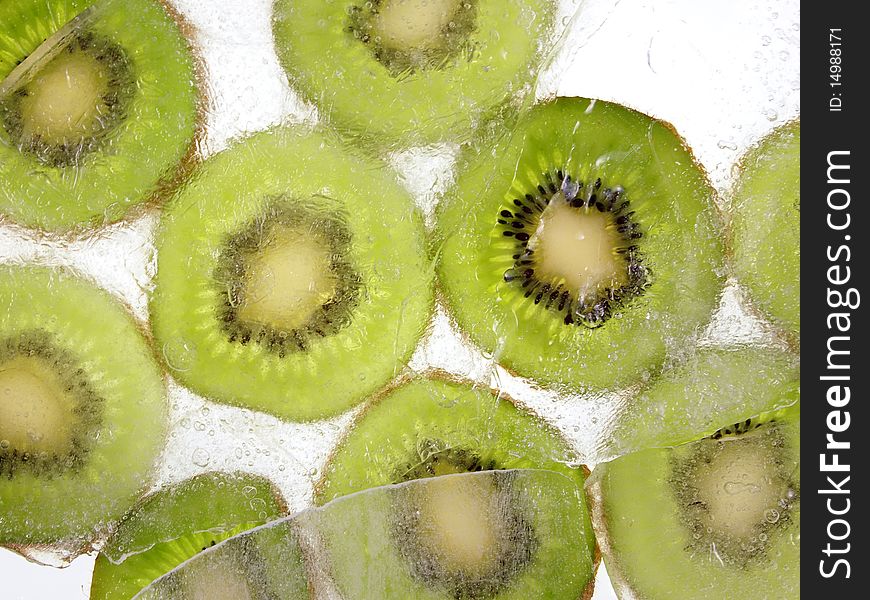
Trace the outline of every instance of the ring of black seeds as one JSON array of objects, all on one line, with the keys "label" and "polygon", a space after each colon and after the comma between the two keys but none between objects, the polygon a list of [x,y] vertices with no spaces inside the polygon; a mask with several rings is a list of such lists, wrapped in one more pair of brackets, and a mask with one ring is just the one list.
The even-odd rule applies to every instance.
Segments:
[{"label": "ring of black seeds", "polygon": [[[787,495],[779,500],[779,509],[774,522],[765,520],[755,525],[755,535],[749,540],[738,540],[710,531],[703,525],[701,515],[708,509],[699,498],[700,492],[692,483],[697,477],[714,459],[724,444],[736,442],[722,441],[722,431],[733,431],[740,433],[761,427],[742,422],[716,432],[718,437],[708,439],[697,445],[697,449],[692,456],[680,459],[675,457],[671,459],[670,486],[679,506],[685,507],[685,512],[680,512],[680,518],[687,530],[692,532],[692,540],[686,547],[687,552],[707,556],[713,543],[720,559],[728,565],[746,569],[766,557],[767,543],[773,530],[785,526],[791,517],[789,508],[800,499],[800,484],[780,458],[781,452],[773,452],[777,479],[784,482],[787,489]],[[771,431],[767,435],[773,436],[773,447],[782,448],[786,442],[777,429],[774,420],[763,424],[770,425]],[[745,440],[749,443],[766,443],[767,439]]]},{"label": "ring of black seeds", "polygon": [[56,373],[59,379],[67,384],[65,390],[76,400],[72,412],[76,422],[72,425],[68,451],[64,453],[46,452],[35,454],[23,451],[11,445],[0,445],[0,476],[11,479],[20,471],[30,473],[38,477],[50,478],[68,472],[78,472],[85,463],[87,456],[102,425],[103,399],[93,390],[85,372],[71,353],[58,347],[47,333],[41,330],[23,331],[0,342],[0,366],[18,357],[35,358],[48,364]]},{"label": "ring of black seeds", "polygon": [[[500,209],[497,222],[503,236],[513,238],[516,242],[513,255],[514,265],[505,271],[503,280],[523,290],[523,297],[536,305],[543,304],[546,309],[564,315],[563,322],[567,325],[583,325],[590,328],[601,327],[622,306],[644,293],[651,283],[651,271],[645,264],[637,242],[644,236],[639,224],[633,220],[634,214],[621,186],[604,187],[600,178],[587,186],[558,170],[553,173],[547,172],[543,174],[534,194],[527,194],[522,198],[515,198],[511,204]],[[612,216],[626,245],[617,251],[625,256],[628,266],[628,282],[617,289],[607,288],[590,300],[576,297],[560,283],[538,279],[535,275],[534,250],[528,248],[528,243],[539,224],[542,214],[554,195],[561,191],[570,207],[580,209],[587,207]]]},{"label": "ring of black seeds", "polygon": [[392,530],[396,546],[409,567],[412,577],[428,587],[444,591],[456,600],[480,600],[494,597],[510,585],[512,581],[531,561],[539,545],[532,525],[517,507],[517,494],[512,489],[512,476],[504,475],[495,480],[499,507],[492,513],[499,515],[503,525],[497,542],[498,554],[497,559],[491,570],[470,572],[446,570],[436,556],[432,556],[420,542],[421,514],[415,503],[413,490],[401,489],[394,502],[395,514]]},{"label": "ring of black seeds", "polygon": [[437,48],[401,50],[382,46],[374,27],[382,0],[373,0],[362,6],[350,6],[348,21],[345,30],[365,45],[377,61],[387,68],[392,76],[397,78],[425,70],[439,70],[459,60],[472,61],[477,46],[469,40],[476,28],[477,0],[467,0],[460,5],[458,15],[440,32],[445,41],[442,47]]},{"label": "ring of black seeds", "polygon": [[[336,216],[312,215],[301,209],[287,205],[277,198],[267,210],[234,235],[229,236],[223,245],[213,276],[225,298],[223,304],[218,307],[218,319],[229,341],[244,344],[254,343],[282,358],[288,354],[306,350],[312,340],[333,335],[349,323],[362,293],[361,279],[351,264],[341,257],[347,255],[351,240],[351,235],[346,225]],[[330,250],[330,267],[338,282],[336,293],[302,326],[288,330],[246,321],[239,317],[238,312],[243,303],[246,273],[250,259],[260,251],[268,240],[271,229],[280,226],[303,228],[312,236],[317,236],[327,244]]]},{"label": "ring of black seeds", "polygon": [[498,465],[492,460],[483,460],[477,454],[470,450],[462,448],[451,447],[439,440],[428,439],[418,442],[417,455],[421,460],[411,462],[398,468],[392,482],[397,483],[434,476],[438,474],[438,465],[444,463],[454,467],[456,472],[476,472],[494,470],[498,469]]},{"label": "ring of black seeds", "polygon": [[26,86],[11,93],[8,99],[0,99],[0,123],[9,135],[12,143],[23,153],[29,154],[45,165],[58,168],[73,166],[80,163],[84,156],[101,148],[113,130],[126,119],[129,105],[136,91],[136,82],[130,61],[122,47],[107,39],[84,30],[73,37],[64,51],[70,53],[85,52],[104,65],[108,74],[108,90],[103,99],[109,111],[98,120],[98,128],[78,140],[71,140],[59,145],[44,141],[39,134],[24,138],[20,104],[22,99],[27,96]]}]

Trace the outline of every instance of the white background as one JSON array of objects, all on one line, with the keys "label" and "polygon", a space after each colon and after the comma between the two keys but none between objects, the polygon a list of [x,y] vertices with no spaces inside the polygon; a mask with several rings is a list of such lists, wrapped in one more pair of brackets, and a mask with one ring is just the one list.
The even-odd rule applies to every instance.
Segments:
[{"label": "white background", "polygon": [[[799,115],[799,0],[653,0],[586,0],[577,19],[565,19],[566,42],[539,83],[538,96],[584,96],[616,101],[671,122],[687,141],[727,203],[733,167],[744,150],[772,128]],[[289,425],[265,415],[214,405],[172,385],[172,432],[160,466],[160,482],[172,482],[209,469],[241,469],[269,475],[279,484],[294,511],[306,508],[327,451],[350,422],[351,414],[319,424]],[[212,102],[204,151],[207,155],[223,148],[230,138],[285,120],[316,118],[316,111],[300,103],[288,88],[274,56],[268,31],[269,0],[173,0],[173,4],[192,22],[209,71]],[[94,238],[69,242],[39,239],[13,226],[0,226],[0,261],[72,265],[127,302],[139,319],[146,319],[145,300],[153,270],[153,250],[149,241],[156,217],[151,213],[134,222],[111,227]],[[606,418],[618,407],[619,397],[554,404],[549,395],[503,373],[473,349],[460,344],[440,312],[433,332],[411,362],[416,369],[432,364],[504,387],[563,430],[591,465]],[[39,566],[5,550],[0,550],[0,595],[4,600],[87,599],[93,556],[83,556],[64,569]],[[439,148],[393,156],[391,162],[401,170],[415,169],[416,176],[405,181],[423,207],[432,202],[431,181],[449,181],[450,157]],[[714,339],[766,340],[759,324],[741,312],[739,292],[731,285],[709,335]],[[595,599],[616,598],[603,570],[599,574]],[[566,13],[577,7],[565,0]]]}]

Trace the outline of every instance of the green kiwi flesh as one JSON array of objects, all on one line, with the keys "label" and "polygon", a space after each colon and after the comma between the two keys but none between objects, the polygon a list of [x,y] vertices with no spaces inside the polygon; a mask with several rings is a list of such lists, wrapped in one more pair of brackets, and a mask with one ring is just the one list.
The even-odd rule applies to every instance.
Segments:
[{"label": "green kiwi flesh", "polygon": [[447,192],[438,210],[439,278],[446,302],[460,329],[509,370],[543,383],[597,389],[629,384],[658,370],[671,348],[682,348],[704,328],[716,306],[722,283],[722,250],[711,202],[715,193],[683,142],[667,124],[612,103],[574,98],[561,98],[530,110],[511,134],[494,139],[482,138],[461,156],[456,184]]},{"label": "green kiwi flesh", "polygon": [[280,495],[267,480],[252,475],[207,473],[160,491],[145,499],[125,517],[96,560],[90,595],[91,600],[125,600],[131,598],[152,582],[203,550],[237,534],[282,516],[287,512]]},{"label": "green kiwi flesh", "polygon": [[200,553],[149,585],[135,596],[135,600],[310,600],[309,584],[301,549],[294,532],[292,520],[284,519],[238,535]]},{"label": "green kiwi flesh", "polygon": [[386,384],[402,368],[426,327],[433,303],[432,281],[434,274],[426,256],[422,220],[410,197],[380,163],[343,148],[332,136],[302,128],[267,130],[206,161],[167,207],[157,235],[158,266],[151,308],[153,331],[171,373],[191,389],[215,401],[259,410],[292,420],[318,419],[341,413]]},{"label": "green kiwi flesh", "polygon": [[800,506],[800,435],[799,406],[783,414],[746,420],[704,439],[672,448],[642,450],[597,467],[590,484],[600,499],[595,511],[606,567],[618,591],[640,600],[673,598],[676,592],[681,597],[717,599],[795,598],[799,596]]},{"label": "green kiwi flesh", "polygon": [[556,4],[548,0],[342,0],[329,3],[313,0],[276,0],[272,28],[278,56],[291,82],[304,96],[316,104],[334,126],[380,140],[401,142],[411,145],[465,137],[475,124],[488,117],[496,105],[525,95],[533,83],[543,50],[549,45]]},{"label": "green kiwi flesh", "polygon": [[197,94],[194,59],[177,23],[158,0],[24,0],[0,5],[0,212],[22,225],[59,232],[118,220],[129,206],[148,200],[171,178],[193,145],[197,118]]},{"label": "green kiwi flesh", "polygon": [[[509,402],[494,396],[488,391],[436,379],[407,383],[387,392],[366,409],[333,455],[316,490],[316,502],[320,504],[340,496],[381,485],[456,473],[525,468],[551,470],[574,481],[580,488],[584,483],[584,470],[569,465],[574,453],[556,432],[534,417],[519,411]],[[582,496],[578,516],[582,526],[582,536],[564,540],[578,551],[593,556],[595,544]],[[591,581],[593,569],[590,561],[585,582]],[[495,587],[510,586],[510,582],[503,581]],[[443,578],[432,585],[447,585]],[[422,558],[414,562],[421,564],[427,562]]]},{"label": "green kiwi flesh", "polygon": [[738,280],[747,288],[754,303],[779,327],[797,337],[800,330],[800,121],[793,121],[781,127],[768,135],[742,159],[740,176],[733,198],[733,265]]},{"label": "green kiwi flesh", "polygon": [[749,346],[729,349],[700,348],[690,358],[652,381],[621,410],[614,425],[609,451],[614,456],[645,448],[674,446],[714,434],[718,430],[738,422],[746,416],[774,412],[798,403],[800,395],[800,371],[798,358],[776,349]]},{"label": "green kiwi flesh", "polygon": [[149,483],[153,467],[165,439],[166,413],[164,382],[150,348],[123,307],[104,292],[64,271],[38,267],[1,267],[0,272],[0,304],[5,307],[0,316],[0,506],[0,544],[23,548],[36,545],[90,543],[101,529],[122,516]]}]

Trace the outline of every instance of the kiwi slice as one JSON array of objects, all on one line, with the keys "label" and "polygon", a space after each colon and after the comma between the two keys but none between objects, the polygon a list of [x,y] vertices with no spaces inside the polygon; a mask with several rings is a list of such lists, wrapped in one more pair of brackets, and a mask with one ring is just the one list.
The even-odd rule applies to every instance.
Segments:
[{"label": "kiwi slice", "polygon": [[294,420],[318,419],[340,413],[380,388],[402,367],[425,329],[433,303],[433,271],[426,257],[422,219],[409,196],[380,163],[342,148],[331,136],[303,129],[277,129],[259,134],[208,160],[171,203],[159,228],[156,288],[151,299],[152,327],[171,372],[184,384],[215,401],[256,409]]},{"label": "kiwi slice", "polygon": [[118,220],[129,206],[147,200],[174,175],[183,158],[192,151],[197,119],[197,94],[194,59],[174,17],[158,0],[23,0],[0,4],[0,211],[21,225],[59,232]]},{"label": "kiwi slice", "polygon": [[789,412],[743,421],[710,437],[673,448],[643,450],[598,466],[590,482],[600,500],[596,510],[606,566],[617,590],[640,600],[673,598],[676,589],[681,597],[718,599],[770,597],[795,598],[799,596],[800,487],[800,435],[799,406]]},{"label": "kiwi slice", "polygon": [[519,600],[538,598],[573,600],[590,596],[595,562],[586,527],[585,497],[575,478],[554,471],[521,469],[447,475],[364,492],[336,500],[316,514],[334,580],[345,597],[366,600],[389,598],[410,598],[422,600],[484,599]]},{"label": "kiwi slice", "polygon": [[166,432],[165,386],[150,349],[125,310],[104,292],[62,270],[34,267],[0,267],[0,373],[0,522],[0,544],[21,548],[58,543],[80,548],[95,537],[97,531],[119,517],[135,502],[138,493],[146,487]]},{"label": "kiwi slice", "polygon": [[733,266],[737,278],[748,290],[752,299],[762,312],[781,328],[797,337],[800,328],[800,121],[793,121],[781,127],[768,135],[742,159],[740,176],[733,198]]},{"label": "kiwi slice", "polygon": [[273,32],[279,58],[292,83],[327,116],[335,126],[361,134],[412,145],[449,139],[462,139],[478,122],[487,117],[495,106],[530,89],[543,51],[549,45],[556,4],[549,0],[340,0],[326,4],[319,0],[276,0],[274,7]]},{"label": "kiwi slice", "polygon": [[90,595],[91,600],[125,600],[131,598],[152,582],[201,551],[237,534],[284,515],[287,511],[282,498],[267,480],[252,475],[240,474],[206,473],[147,497],[125,517],[96,560]]},{"label": "kiwi slice", "polygon": [[481,139],[462,156],[457,180],[439,207],[438,226],[441,254],[438,270],[445,299],[459,327],[507,368],[543,383],[598,389],[627,384],[660,368],[669,349],[682,349],[709,320],[720,293],[722,251],[712,209],[713,189],[683,142],[667,124],[612,103],[574,98],[561,98],[530,110],[511,134],[498,139]]},{"label": "kiwi slice", "polygon": [[800,372],[798,358],[775,349],[756,347],[729,348],[701,348],[687,360],[651,383],[630,401],[617,417],[611,437],[609,450],[614,456],[645,448],[673,446],[708,436],[739,421],[746,415],[756,415],[785,408],[798,402],[800,391]]},{"label": "kiwi slice", "polygon": [[[435,379],[410,382],[388,391],[368,407],[334,453],[315,491],[317,503],[372,487],[434,476],[469,472],[525,468],[548,469],[569,478],[582,488],[585,475],[583,469],[574,467],[576,456],[559,435],[534,417],[520,412],[510,402],[493,396],[489,390],[473,388],[443,380]],[[431,583],[436,587],[456,584],[457,597],[493,597],[495,590],[512,586],[510,581],[493,576],[491,594],[476,595],[458,581],[478,581],[483,575],[473,576],[464,567],[453,574],[432,572]],[[582,533],[578,538],[564,541],[591,557],[596,548],[583,498],[578,514]],[[402,547],[405,554],[417,556],[412,562],[428,573],[425,547]],[[527,545],[513,550],[498,559],[507,561],[520,560],[513,552],[534,554],[534,548]],[[464,502],[461,490],[454,493],[446,488],[438,492],[444,501]],[[487,501],[509,503],[500,491],[494,488],[486,493]],[[591,581],[595,566],[590,561],[581,590]],[[466,517],[483,506],[472,502]]]}]

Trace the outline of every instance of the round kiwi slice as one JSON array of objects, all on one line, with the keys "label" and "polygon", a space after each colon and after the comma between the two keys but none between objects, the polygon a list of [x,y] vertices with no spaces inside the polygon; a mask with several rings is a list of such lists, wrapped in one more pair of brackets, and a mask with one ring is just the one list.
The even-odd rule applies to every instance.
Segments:
[{"label": "round kiwi slice", "polygon": [[474,599],[531,599],[575,600],[591,595],[590,577],[594,568],[593,556],[586,544],[584,494],[574,478],[553,471],[521,469],[445,475],[371,490],[339,499],[318,510],[318,532],[329,560],[331,574],[344,597],[357,599],[410,598],[423,600]]},{"label": "round kiwi slice", "polygon": [[[522,468],[547,469],[566,476],[582,488],[585,472],[569,464],[575,454],[557,434],[535,418],[519,411],[509,402],[494,396],[488,391],[436,379],[410,382],[386,392],[365,411],[334,453],[315,492],[317,504],[354,492],[382,485],[448,474]],[[412,543],[408,541],[420,536],[409,534],[399,542],[401,552],[414,566],[417,580],[434,588],[450,588],[455,597],[490,598],[511,587],[510,577],[503,580],[498,574],[484,570],[477,572],[473,564],[463,564],[461,553],[455,557],[456,563],[433,565],[424,543]],[[497,487],[470,490],[456,489],[446,483],[444,488],[433,488],[431,510],[436,512],[449,505],[469,505],[462,518],[468,520],[476,512],[483,514],[486,501],[510,505],[510,492]],[[571,551],[593,556],[595,543],[584,499],[580,498],[581,537],[567,541]],[[534,548],[526,542],[515,547],[504,545],[505,552],[490,558],[497,563],[525,560],[533,561]],[[507,537],[513,536],[510,523],[492,523],[490,528],[482,527],[481,532],[498,530]],[[579,591],[591,582],[595,567],[590,557]],[[545,511],[547,499],[539,499]],[[535,536],[524,536],[527,542]]]},{"label": "round kiwi slice", "polygon": [[800,484],[800,437],[799,406],[788,412],[741,422],[706,439],[667,449],[650,449],[628,455],[597,467],[591,483],[601,500],[595,511],[607,569],[617,589],[640,600],[673,598],[676,589],[682,597],[718,599],[771,597],[796,598],[799,594]]},{"label": "round kiwi slice", "polygon": [[172,14],[157,0],[24,0],[0,4],[0,211],[21,225],[59,232],[118,220],[129,206],[146,200],[173,177],[183,158],[192,151],[197,119],[197,94],[194,58]]},{"label": "round kiwi slice", "polygon": [[660,367],[670,347],[679,349],[708,322],[720,293],[722,251],[712,209],[714,190],[682,141],[667,124],[615,104],[575,98],[561,98],[530,110],[510,135],[497,140],[483,139],[467,151],[457,172],[461,173],[439,208],[438,223],[441,252],[438,270],[445,298],[459,326],[504,366],[539,382],[600,389],[629,383]]},{"label": "round kiwi slice", "polygon": [[284,515],[287,511],[279,494],[268,481],[254,475],[206,473],[152,495],[144,500],[125,517],[96,560],[90,595],[91,600],[127,600],[158,578],[201,551],[237,534]]},{"label": "round kiwi slice", "polygon": [[151,351],[125,310],[104,292],[62,270],[34,267],[1,267],[0,276],[0,370],[0,504],[3,508],[0,520],[0,544],[23,547],[61,542],[81,545],[94,539],[96,531],[122,515],[146,486],[165,437],[166,412],[164,383]]},{"label": "round kiwi slice", "polygon": [[394,376],[408,358],[426,327],[433,303],[433,271],[425,255],[423,223],[409,196],[379,163],[346,150],[327,135],[303,129],[276,129],[258,135],[208,160],[171,203],[158,230],[158,267],[151,305],[153,330],[172,374],[195,391],[217,401],[260,410],[293,420],[317,419],[341,413],[381,387]]},{"label": "round kiwi slice", "polygon": [[740,177],[733,198],[733,265],[737,278],[748,290],[752,299],[762,312],[781,328],[798,336],[800,328],[800,121],[793,121],[779,128],[767,136],[742,159]]},{"label": "round kiwi slice", "polygon": [[548,45],[556,4],[549,0],[340,0],[326,4],[319,0],[277,0],[274,7],[273,30],[278,56],[292,83],[339,127],[372,136],[414,144],[428,143],[446,138],[460,139],[498,104],[522,94],[534,80],[542,51]]},{"label": "round kiwi slice", "polygon": [[757,415],[788,407],[798,402],[800,391],[800,372],[798,358],[775,349],[756,347],[700,349],[684,362],[655,380],[630,401],[617,417],[611,437],[609,450],[614,456],[645,448],[673,446],[707,436],[738,421],[746,415]]}]

